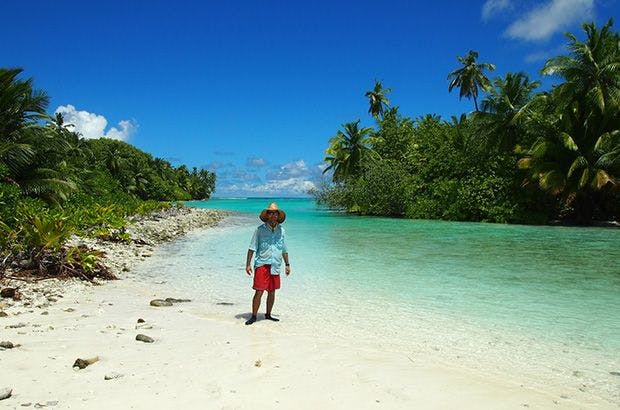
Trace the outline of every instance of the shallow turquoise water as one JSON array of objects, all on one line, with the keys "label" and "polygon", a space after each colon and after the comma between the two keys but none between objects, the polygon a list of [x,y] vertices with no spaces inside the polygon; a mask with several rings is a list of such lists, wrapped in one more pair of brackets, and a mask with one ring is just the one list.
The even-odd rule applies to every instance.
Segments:
[{"label": "shallow turquoise water", "polygon": [[[286,229],[293,275],[284,279],[275,309],[287,325],[286,331],[311,336],[324,336],[343,343],[354,341],[374,348],[389,349],[411,355],[438,352],[447,361],[461,360],[469,367],[514,372],[561,385],[573,383],[611,400],[618,399],[620,377],[609,374],[620,369],[620,229],[507,225],[379,218],[351,216],[319,208],[309,199],[278,199],[279,206],[287,212]],[[162,256],[153,259],[147,269],[205,300],[231,301],[240,306],[229,312],[216,307],[208,313],[223,319],[234,317],[241,322],[249,307],[251,281],[244,272],[245,255],[252,231],[260,222],[257,216],[270,199],[215,199],[204,202],[191,202],[189,206],[236,211],[216,229],[196,234],[166,246]]]},{"label": "shallow turquoise water", "polygon": [[[317,208],[310,199],[279,199],[278,204],[287,211],[287,228],[292,264],[312,268],[312,275],[388,296],[393,302],[435,309],[457,316],[465,316],[490,324],[510,325],[563,338],[586,337],[620,350],[620,229],[508,225],[395,219],[349,216]],[[219,199],[189,204],[193,206],[234,210],[258,221],[256,214],[270,201],[266,199]],[[249,239],[230,237],[232,242],[241,241],[242,248]]]}]

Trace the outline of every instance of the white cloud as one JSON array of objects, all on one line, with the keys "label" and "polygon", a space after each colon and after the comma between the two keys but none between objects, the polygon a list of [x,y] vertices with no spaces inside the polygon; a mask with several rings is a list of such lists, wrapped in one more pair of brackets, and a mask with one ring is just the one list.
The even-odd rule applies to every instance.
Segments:
[{"label": "white cloud", "polygon": [[511,24],[506,31],[506,35],[512,38],[530,41],[539,41],[547,39],[557,32],[565,29],[574,23],[589,18],[593,15],[594,0],[551,0],[531,10],[527,15]]},{"label": "white cloud", "polygon": [[247,157],[246,165],[252,167],[260,167],[264,166],[268,163],[267,162],[264,158],[256,157],[249,157],[248,159]]},{"label": "white cloud", "polygon": [[282,180],[292,178],[296,178],[308,175],[309,171],[308,167],[303,160],[300,160],[288,163],[281,166],[274,171],[270,172],[266,175],[267,179]]},{"label": "white cloud", "polygon": [[526,63],[536,63],[550,59],[552,56],[551,52],[545,51],[539,51],[541,52],[536,52],[528,54],[525,58]]},{"label": "white cloud", "polygon": [[288,196],[293,195],[295,196],[306,195],[310,189],[315,188],[315,183],[311,181],[297,178],[292,178],[285,180],[272,180],[261,184],[239,183],[218,187],[217,191],[218,195],[224,195],[228,194],[241,195]]},{"label": "white cloud", "polygon": [[511,6],[510,0],[486,0],[482,8],[482,17],[483,21],[486,21],[500,13],[512,7]]},{"label": "white cloud", "polygon": [[266,173],[264,182],[256,172],[256,168],[249,170],[245,170],[241,168],[236,168],[219,173],[217,173],[217,186],[216,193],[220,196],[303,196],[307,195],[308,191],[316,186],[315,181],[319,179],[322,169],[318,166],[309,168],[304,160],[298,160],[277,167],[273,170]]},{"label": "white cloud", "polygon": [[79,111],[72,105],[59,106],[54,113],[62,113],[65,125],[72,125],[71,130],[80,133],[83,138],[91,139],[98,138],[107,138],[125,141],[136,131],[137,127],[136,121],[128,120],[123,120],[118,123],[117,127],[112,127],[109,131],[105,132],[108,122],[104,116],[86,111]]}]

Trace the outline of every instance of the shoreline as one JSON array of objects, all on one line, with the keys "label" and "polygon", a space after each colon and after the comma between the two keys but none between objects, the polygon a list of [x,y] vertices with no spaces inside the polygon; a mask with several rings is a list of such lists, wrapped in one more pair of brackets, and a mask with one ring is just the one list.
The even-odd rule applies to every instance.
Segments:
[{"label": "shoreline", "polygon": [[[135,247],[106,243],[110,267],[120,280],[103,282],[103,286],[72,280],[66,282],[50,280],[48,291],[29,301],[30,306],[14,305],[5,310],[11,315],[0,318],[1,341],[7,340],[20,346],[0,351],[0,366],[11,371],[0,372],[0,391],[6,387],[12,389],[12,397],[0,401],[0,405],[21,408],[38,405],[57,408],[102,408],[112,406],[123,408],[163,408],[180,405],[190,407],[207,402],[209,408],[452,408],[618,408],[614,404],[593,399],[587,402],[573,398],[560,398],[555,387],[542,391],[465,369],[438,363],[428,358],[411,358],[401,354],[336,344],[332,340],[310,339],[287,334],[285,323],[274,327],[263,321],[249,328],[237,320],[218,320],[205,315],[201,305],[218,303],[214,300],[197,300],[166,307],[149,307],[149,300],[184,297],[171,292],[169,285],[133,275],[134,268],[158,250],[155,232],[152,241]],[[183,215],[136,223],[139,232],[153,232],[154,227],[171,225],[171,240],[195,229],[206,229],[217,224],[228,213],[216,212],[215,219],[203,224],[178,225],[170,220],[185,220]],[[99,358],[97,362],[80,371],[71,367],[76,359]],[[155,343],[143,343],[134,339],[140,333],[152,337]],[[203,214],[214,212],[193,209],[187,214]]]}]

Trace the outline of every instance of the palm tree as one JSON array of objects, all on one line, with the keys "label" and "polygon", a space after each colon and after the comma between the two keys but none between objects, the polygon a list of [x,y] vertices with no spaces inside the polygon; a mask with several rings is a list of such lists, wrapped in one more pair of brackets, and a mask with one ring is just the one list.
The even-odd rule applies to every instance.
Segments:
[{"label": "palm tree", "polygon": [[12,69],[0,68],[0,162],[4,163],[9,170],[8,182],[17,184],[25,195],[38,196],[52,202],[58,202],[66,199],[68,193],[76,189],[75,185],[57,170],[59,164],[53,162],[64,153],[69,146],[68,142],[58,136],[51,127],[41,125],[40,121],[49,121],[53,119],[45,112],[50,100],[44,91],[33,89],[33,79],[22,80],[18,79],[23,69]]},{"label": "palm tree", "polygon": [[380,81],[375,80],[375,85],[373,90],[368,91],[364,94],[369,100],[369,108],[368,113],[377,119],[382,116],[385,110],[389,105],[389,100],[385,95],[393,90],[389,88],[384,89]]},{"label": "palm tree", "polygon": [[489,90],[489,94],[484,98],[481,104],[482,112],[477,113],[483,133],[490,139],[489,143],[499,146],[501,150],[511,150],[518,144],[525,141],[525,130],[520,121],[525,113],[534,91],[540,84],[539,80],[531,82],[525,73],[507,73],[504,78],[498,77],[493,82],[494,87]]},{"label": "palm tree", "polygon": [[328,165],[323,172],[323,174],[333,168],[333,181],[341,181],[350,176],[360,174],[363,161],[370,158],[371,159],[378,155],[372,150],[371,145],[373,143],[372,128],[367,127],[359,129],[359,121],[348,123],[343,125],[344,131],[339,130],[335,136],[331,138],[330,145],[326,151],[326,156],[324,160]]},{"label": "palm tree", "polygon": [[556,110],[545,117],[551,123],[553,132],[546,132],[540,136],[519,164],[523,168],[528,169],[532,180],[537,182],[541,188],[562,198],[566,204],[573,207],[577,218],[581,222],[589,221],[605,193],[618,190],[620,182],[620,35],[611,32],[611,20],[600,30],[592,23],[582,25],[588,38],[582,43],[572,34],[568,34],[570,55],[556,57],[546,62],[542,72],[548,75],[558,75],[565,81],[553,89],[552,94],[540,96],[540,100],[547,100]]},{"label": "palm tree", "polygon": [[[620,104],[620,54],[619,50],[620,38],[618,34],[611,31],[614,20],[610,19],[599,31],[594,23],[582,24],[587,36],[586,42],[581,42],[571,33],[566,34],[570,41],[568,46],[571,56],[561,56],[548,60],[542,70],[543,75],[557,75],[566,82],[554,88],[554,94],[558,103],[562,104],[565,109],[575,101],[590,109],[583,111],[583,122],[587,121],[599,136],[611,120],[617,126],[620,120],[617,115]],[[596,115],[596,122],[590,119],[590,115]]]},{"label": "palm tree", "polygon": [[0,161],[4,162],[11,172],[13,174],[30,163],[35,153],[36,140],[43,134],[43,128],[37,123],[40,119],[49,119],[45,111],[50,100],[43,91],[32,89],[32,79],[22,81],[17,78],[23,69],[12,69],[0,68]]},{"label": "palm tree", "polygon": [[476,51],[470,50],[466,56],[463,57],[457,56],[458,61],[464,66],[451,72],[448,76],[448,80],[451,80],[449,87],[449,93],[454,87],[458,87],[460,90],[459,98],[465,97],[469,98],[473,98],[476,112],[478,111],[477,96],[478,98],[478,89],[485,91],[491,88],[490,80],[485,76],[483,71],[487,70],[491,71],[495,70],[495,65],[488,63],[477,63],[478,54]]}]

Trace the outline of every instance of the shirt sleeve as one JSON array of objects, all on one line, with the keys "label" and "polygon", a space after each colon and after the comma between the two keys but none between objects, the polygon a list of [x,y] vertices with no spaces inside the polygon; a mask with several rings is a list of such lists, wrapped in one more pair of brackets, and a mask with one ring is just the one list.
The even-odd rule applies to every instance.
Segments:
[{"label": "shirt sleeve", "polygon": [[255,230],[250,242],[249,246],[249,250],[256,251],[258,248],[258,228]]},{"label": "shirt sleeve", "polygon": [[281,232],[282,238],[282,254],[288,253],[287,244],[286,246],[285,231],[283,227]]}]

